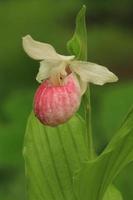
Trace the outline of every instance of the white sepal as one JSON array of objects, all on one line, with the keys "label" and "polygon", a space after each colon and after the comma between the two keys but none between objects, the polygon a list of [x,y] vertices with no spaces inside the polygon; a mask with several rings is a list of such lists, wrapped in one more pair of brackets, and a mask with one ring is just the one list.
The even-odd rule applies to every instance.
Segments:
[{"label": "white sepal", "polygon": [[55,51],[54,47],[49,44],[36,41],[29,35],[25,35],[27,36],[23,37],[23,47],[26,53],[32,58],[38,60],[50,59],[59,60],[71,60],[75,57],[73,56],[64,56],[59,54]]},{"label": "white sepal", "polygon": [[118,77],[110,71],[107,68],[97,64],[89,62],[79,61],[72,61],[70,65],[71,70],[78,74],[83,82],[88,82],[99,85],[102,85],[109,82],[116,82],[118,79]]}]

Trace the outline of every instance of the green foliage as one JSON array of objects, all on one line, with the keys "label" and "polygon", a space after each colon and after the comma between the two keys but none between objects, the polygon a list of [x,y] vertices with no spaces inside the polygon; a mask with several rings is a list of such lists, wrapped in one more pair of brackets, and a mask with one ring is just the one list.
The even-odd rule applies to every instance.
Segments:
[{"label": "green foliage", "polygon": [[[120,193],[112,186],[108,187],[123,167],[133,160],[133,145],[132,141],[133,137],[133,108],[128,114],[119,131],[113,138],[103,153],[99,157],[92,161],[88,161],[87,149],[85,143],[84,130],[85,132],[85,123],[78,115],[74,117],[66,124],[58,126],[58,128],[52,128],[41,124],[36,118],[32,112],[28,122],[25,140],[24,153],[26,164],[26,172],[29,191],[28,192],[29,199],[52,199],[53,197],[56,199],[83,199],[102,200],[104,195],[104,200],[108,198],[108,200],[122,199]],[[76,171],[76,176],[74,176],[74,187],[75,191],[73,191],[73,176]]]},{"label": "green foliage", "polygon": [[[1,46],[0,57],[0,92],[1,96],[0,101],[0,185],[0,199],[5,200],[24,199],[24,192],[20,191],[24,186],[23,181],[18,176],[18,171],[23,170],[23,161],[21,151],[26,120],[32,105],[33,91],[36,85],[35,78],[38,69],[38,64],[27,57],[25,55],[22,49],[21,41],[21,37],[27,34],[31,34],[36,39],[42,41],[51,43],[60,53],[66,54],[65,45],[67,40],[71,34],[73,26],[74,17],[76,13],[83,1],[79,0],[57,1],[58,6],[55,6],[52,0],[27,1],[23,0],[17,1],[4,0],[0,2],[0,22],[1,26],[0,39]],[[111,86],[97,87],[92,88],[92,92],[93,116],[93,129],[95,137],[95,142],[98,152],[103,149],[108,140],[112,137],[124,114],[132,102],[132,90],[133,84],[130,80],[129,84],[127,80],[132,77],[132,71],[133,61],[132,56],[133,48],[132,27],[131,29],[132,15],[132,0],[117,1],[113,0],[104,1],[94,0],[86,1],[87,9],[87,20],[89,31],[88,40],[90,61],[97,62],[109,67],[113,67],[120,79],[120,83]],[[132,172],[133,166],[129,165],[123,172],[117,181],[117,185],[122,192],[125,200],[129,200],[133,199],[133,189],[132,191],[133,179]],[[13,177],[16,177],[15,182]]]},{"label": "green foliage", "polygon": [[77,175],[75,175],[75,182],[74,180],[75,192],[76,192],[79,199],[81,199],[83,194],[84,194],[85,198],[84,197],[85,200],[89,199],[94,200],[102,200],[104,194],[107,189],[107,187],[111,184],[114,179],[125,166],[133,160],[133,122],[132,124],[133,118],[133,109],[131,109],[121,127],[117,133],[112,139],[105,150],[104,150],[102,154],[93,161],[90,161],[83,164],[83,167]]},{"label": "green foliage", "polygon": [[[68,122],[55,128],[48,127],[41,124],[32,113],[29,119],[25,139],[24,154],[26,165],[26,170],[28,189],[28,194],[29,200],[40,199],[40,200],[47,199],[56,199],[89,200],[87,199],[96,200],[110,199],[108,200],[123,199],[120,193],[112,184],[112,183],[116,177],[125,166],[133,160],[133,122],[132,124],[133,116],[133,110],[132,108],[116,135],[112,139],[101,155],[93,159],[89,155],[86,144],[86,139],[85,135],[86,131],[86,124],[82,118],[75,116]],[[86,53],[87,49],[81,45],[82,43],[82,39],[86,34],[85,22],[84,18],[85,14],[84,6],[77,16],[76,25],[76,31],[71,41],[69,41],[68,46],[69,50],[75,54],[77,58],[86,59]],[[83,45],[86,40],[86,36],[83,40]]]},{"label": "green foliage", "polygon": [[80,169],[81,163],[88,159],[84,136],[85,126],[84,122],[78,115],[74,116],[71,120],[66,123],[55,128],[42,125],[32,113],[29,118],[26,132],[24,148],[24,155],[26,163],[26,170],[28,190],[28,200],[42,200],[46,199],[50,200],[54,199],[65,200],[65,199],[70,200],[75,200],[77,199],[73,190],[73,176],[74,172]]},{"label": "green foliage", "polygon": [[84,5],[78,14],[76,20],[76,27],[75,32],[71,40],[69,41],[68,41],[67,45],[68,51],[71,53],[69,54],[75,55],[77,59],[84,60],[88,59],[87,58],[87,33],[86,29],[85,14],[86,8]]}]

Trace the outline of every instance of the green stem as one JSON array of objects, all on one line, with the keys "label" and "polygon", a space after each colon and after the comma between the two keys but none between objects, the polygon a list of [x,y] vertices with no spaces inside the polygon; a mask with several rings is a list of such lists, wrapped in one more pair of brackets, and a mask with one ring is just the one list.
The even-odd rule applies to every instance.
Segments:
[{"label": "green stem", "polygon": [[91,107],[90,92],[90,86],[88,86],[87,90],[83,98],[84,106],[85,115],[86,127],[86,140],[88,148],[89,154],[89,158],[92,159],[95,157],[95,153],[93,143],[92,133],[92,129],[91,114]]},{"label": "green stem", "polygon": [[[76,57],[78,60],[82,60],[87,61],[87,54],[88,56],[87,49],[87,33],[86,22],[85,17],[86,7],[87,6],[83,5],[76,18],[76,27],[75,32],[72,38],[68,43],[68,48],[70,52],[72,55],[76,55]],[[91,118],[91,110],[90,93],[90,86],[88,86],[88,88],[85,94],[84,94],[82,102],[83,102],[84,108],[85,117],[86,125],[86,142],[88,146],[89,154],[89,158],[91,159],[93,158],[95,154],[94,153],[93,142],[92,135]]]},{"label": "green stem", "polygon": [[[87,90],[83,97],[84,109],[85,114],[86,130],[86,142],[88,147],[89,155],[89,159],[93,159],[95,156],[95,152],[93,144],[92,129],[91,113],[91,98],[90,91],[90,87],[88,84]],[[87,61],[87,43],[86,41],[85,47],[84,50],[85,48],[84,55],[84,60]],[[87,30],[86,32],[86,40],[87,42]]]}]

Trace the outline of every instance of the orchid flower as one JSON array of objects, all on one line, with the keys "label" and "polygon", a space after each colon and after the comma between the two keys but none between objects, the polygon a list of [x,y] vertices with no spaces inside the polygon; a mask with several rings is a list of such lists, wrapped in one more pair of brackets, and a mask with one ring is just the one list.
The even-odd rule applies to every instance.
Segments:
[{"label": "orchid flower", "polygon": [[81,95],[85,93],[87,86],[88,83],[92,83],[98,85],[102,85],[106,83],[112,82],[116,82],[118,80],[117,76],[107,69],[107,68],[97,64],[90,62],[89,62],[78,60],[77,61],[74,55],[68,56],[61,55],[57,53],[53,46],[47,43],[44,43],[36,41],[29,35],[28,35],[24,37],[23,38],[23,47],[26,53],[32,58],[36,60],[40,60],[40,66],[39,71],[37,75],[36,80],[40,83],[46,79],[50,79],[55,85],[58,84],[62,84],[62,82],[68,74],[72,73],[76,75],[79,81],[81,89]]}]

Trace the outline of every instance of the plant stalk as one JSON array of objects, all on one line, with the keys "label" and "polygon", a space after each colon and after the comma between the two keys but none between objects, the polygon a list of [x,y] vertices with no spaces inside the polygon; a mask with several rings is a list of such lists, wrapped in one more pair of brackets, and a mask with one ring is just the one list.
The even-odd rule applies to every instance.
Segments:
[{"label": "plant stalk", "polygon": [[86,130],[86,141],[88,148],[89,154],[89,158],[92,159],[95,157],[95,153],[93,144],[92,129],[91,113],[91,106],[90,91],[90,86],[88,86],[87,90],[83,97],[84,109],[85,114]]}]

